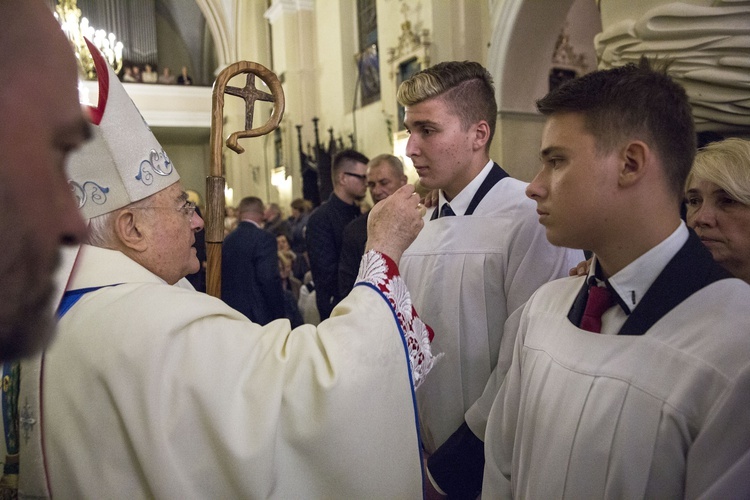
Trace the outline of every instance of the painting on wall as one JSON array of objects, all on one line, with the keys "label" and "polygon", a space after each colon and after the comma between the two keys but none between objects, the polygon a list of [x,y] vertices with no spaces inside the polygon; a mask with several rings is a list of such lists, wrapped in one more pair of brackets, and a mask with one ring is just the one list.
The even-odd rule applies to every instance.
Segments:
[{"label": "painting on wall", "polygon": [[359,74],[361,94],[361,105],[364,106],[380,100],[380,80],[379,61],[377,45],[373,44],[364,50],[358,55],[359,63]]}]

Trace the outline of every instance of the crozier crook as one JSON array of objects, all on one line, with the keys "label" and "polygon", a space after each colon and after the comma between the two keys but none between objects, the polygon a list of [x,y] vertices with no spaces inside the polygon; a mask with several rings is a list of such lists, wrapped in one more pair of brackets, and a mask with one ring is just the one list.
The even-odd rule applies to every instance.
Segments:
[{"label": "crozier crook", "polygon": [[[205,224],[205,234],[207,258],[207,293],[220,298],[221,290],[221,250],[224,237],[224,195],[225,179],[223,175],[222,156],[224,93],[244,98],[246,111],[245,130],[234,132],[226,140],[227,147],[240,154],[245,151],[238,143],[239,138],[257,137],[270,133],[278,127],[284,111],[285,101],[283,90],[280,82],[274,73],[258,63],[246,61],[239,61],[225,68],[218,76],[214,84],[212,95],[211,138],[210,136],[211,158],[210,175],[207,179],[207,208]],[[262,126],[252,129],[255,102],[259,100],[272,102],[274,106],[270,119]],[[228,87],[228,82],[235,76],[243,73],[247,74],[246,84],[244,88]],[[271,90],[271,94],[255,88],[255,76],[259,77]]]}]

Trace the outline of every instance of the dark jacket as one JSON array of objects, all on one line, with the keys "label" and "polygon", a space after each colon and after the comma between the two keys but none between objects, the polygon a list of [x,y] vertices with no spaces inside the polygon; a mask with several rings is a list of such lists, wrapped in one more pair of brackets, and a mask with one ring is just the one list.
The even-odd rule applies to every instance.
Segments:
[{"label": "dark jacket", "polygon": [[289,219],[291,237],[289,241],[291,248],[296,254],[300,255],[307,251],[305,240],[305,229],[310,216],[309,212],[301,215],[298,219]]},{"label": "dark jacket", "polygon": [[[207,259],[205,237],[205,231],[201,230],[195,234],[195,241],[193,245],[196,249],[196,255],[200,263],[200,268],[196,273],[186,276],[187,280],[191,283],[196,290],[202,292],[206,293],[206,263]],[[196,206],[196,213],[203,219],[200,209]]]},{"label": "dark jacket", "polygon": [[347,225],[344,230],[342,247],[339,261],[338,276],[339,295],[343,298],[351,292],[358,273],[361,260],[364,253],[367,239],[367,223],[369,212],[359,217]]},{"label": "dark jacket", "polygon": [[347,224],[361,215],[359,207],[355,205],[350,205],[338,198],[335,194],[331,194],[329,200],[314,211],[309,218],[306,231],[306,239],[311,270],[316,289],[316,300],[321,320],[328,318],[333,308],[341,299],[338,292],[338,267],[344,229]]},{"label": "dark jacket", "polygon": [[267,222],[263,229],[272,234],[276,237],[282,235],[284,235],[291,244],[291,229],[290,224],[288,220],[284,219],[279,215],[275,220]]},{"label": "dark jacket", "polygon": [[244,221],[239,223],[237,228],[225,238],[222,250],[222,300],[232,307],[245,315],[253,322],[264,325],[276,319],[284,317],[284,300],[278,264],[277,243],[274,236],[249,222]]}]

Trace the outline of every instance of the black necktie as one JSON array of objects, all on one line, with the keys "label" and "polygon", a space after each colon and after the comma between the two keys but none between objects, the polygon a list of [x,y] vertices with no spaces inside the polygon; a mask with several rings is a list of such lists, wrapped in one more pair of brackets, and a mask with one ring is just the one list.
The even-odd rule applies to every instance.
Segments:
[{"label": "black necktie", "polygon": [[439,216],[440,218],[450,216],[454,216],[456,215],[448,203],[444,203],[441,208]]}]

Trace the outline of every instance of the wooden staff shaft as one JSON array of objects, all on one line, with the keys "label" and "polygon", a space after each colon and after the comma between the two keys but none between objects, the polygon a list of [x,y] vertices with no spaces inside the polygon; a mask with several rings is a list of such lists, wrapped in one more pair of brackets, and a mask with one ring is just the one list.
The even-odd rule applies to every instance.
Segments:
[{"label": "wooden staff shaft", "polygon": [[206,213],[206,218],[204,226],[206,246],[207,265],[206,274],[206,291],[209,295],[220,298],[221,294],[221,281],[222,247],[224,232],[224,214],[225,210],[224,191],[225,182],[222,165],[222,148],[224,93],[226,81],[217,79],[212,90],[212,108],[210,146],[211,153],[210,174],[206,179],[206,196],[207,200]]},{"label": "wooden staff shaft", "polygon": [[224,177],[209,176],[206,181],[207,185],[207,205],[206,210],[205,233],[207,264],[207,270],[212,270],[206,274],[207,293],[215,297],[221,297],[221,268],[222,246],[224,234],[224,191],[225,181]]}]

